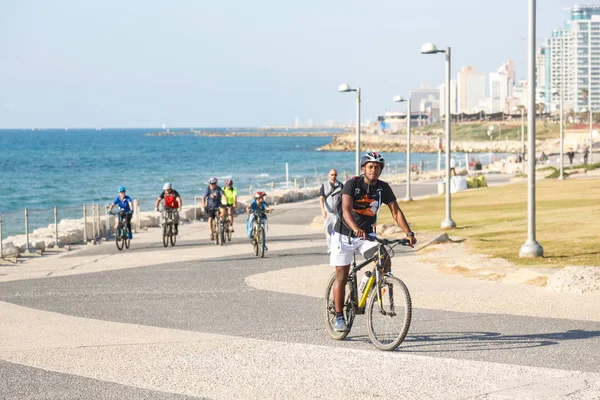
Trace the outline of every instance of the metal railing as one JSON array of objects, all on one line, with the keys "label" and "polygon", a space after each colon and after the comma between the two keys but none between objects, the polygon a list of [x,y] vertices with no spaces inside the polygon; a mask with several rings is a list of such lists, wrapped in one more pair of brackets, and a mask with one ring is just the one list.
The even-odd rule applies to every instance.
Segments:
[{"label": "metal railing", "polygon": [[[114,217],[107,214],[109,204],[85,203],[79,206],[36,209],[26,208],[12,212],[0,213],[0,258],[8,256],[40,254],[50,248],[59,249],[69,245],[85,243],[94,244],[102,240],[107,240],[115,226]],[[141,228],[140,213],[136,212],[133,224],[137,233]],[[140,204],[139,200],[134,200],[134,209],[139,210]]]}]

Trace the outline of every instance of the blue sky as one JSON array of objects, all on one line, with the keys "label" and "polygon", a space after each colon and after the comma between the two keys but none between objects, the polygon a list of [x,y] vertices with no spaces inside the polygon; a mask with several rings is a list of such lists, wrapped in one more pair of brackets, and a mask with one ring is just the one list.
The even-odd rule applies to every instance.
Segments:
[{"label": "blue sky", "polygon": [[[338,84],[345,83],[363,88],[363,118],[376,117],[388,109],[401,108],[390,101],[395,94],[404,95],[423,84],[438,86],[444,79],[444,55],[424,56],[419,51],[422,43],[432,41],[439,47],[452,46],[454,78],[462,65],[473,65],[484,73],[494,71],[510,57],[516,61],[517,79],[525,79],[526,70],[527,0],[485,1],[478,0],[387,1],[330,0],[326,1],[224,0],[175,0],[170,2],[149,0],[52,0],[1,0],[0,7],[0,128],[83,127],[159,127],[164,123],[171,127],[230,127],[293,124],[295,116],[305,122],[310,118],[316,124],[329,120],[346,121],[355,118],[354,95],[337,93]],[[538,38],[548,36],[553,28],[560,27],[570,14],[562,9],[576,3],[557,0],[538,1]]]}]

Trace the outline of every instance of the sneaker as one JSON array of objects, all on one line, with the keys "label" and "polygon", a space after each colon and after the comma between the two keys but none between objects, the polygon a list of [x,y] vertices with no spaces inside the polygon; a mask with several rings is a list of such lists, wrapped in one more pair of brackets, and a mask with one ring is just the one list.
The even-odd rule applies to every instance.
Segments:
[{"label": "sneaker", "polygon": [[349,332],[350,330],[345,321],[344,317],[337,317],[333,325],[333,330],[337,332]]},{"label": "sneaker", "polygon": [[174,235],[178,235],[178,230],[176,227],[174,230]]},{"label": "sneaker", "polygon": [[130,232],[132,231],[128,232],[128,238],[131,239],[133,238],[132,232]]},{"label": "sneaker", "polygon": [[265,243],[264,248],[266,252],[268,249],[267,245]]}]

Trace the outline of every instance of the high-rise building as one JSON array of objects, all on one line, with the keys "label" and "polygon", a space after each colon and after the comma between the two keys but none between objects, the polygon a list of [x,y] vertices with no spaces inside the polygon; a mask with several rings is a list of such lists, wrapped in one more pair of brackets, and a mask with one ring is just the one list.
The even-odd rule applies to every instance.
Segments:
[{"label": "high-rise building", "polygon": [[414,89],[410,91],[411,103],[411,111],[418,112],[425,111],[421,109],[421,105],[423,100],[435,101],[439,101],[439,90],[435,88],[430,88],[427,86],[423,86],[418,89]]},{"label": "high-rise building", "polygon": [[474,67],[470,66],[465,66],[458,74],[457,82],[458,90],[458,112],[473,113],[479,111],[478,103],[486,98],[486,87],[485,89],[486,80],[485,73],[476,71]]},{"label": "high-rise building", "polygon": [[[458,111],[457,85],[456,80],[451,80],[450,83],[451,90],[450,91],[450,110],[451,114],[456,114]],[[446,98],[447,100],[446,84],[444,83],[439,86],[439,107],[440,117],[445,116],[446,110]]]},{"label": "high-rise building", "polygon": [[514,62],[511,60],[504,64],[494,73],[490,73],[489,85],[490,99],[490,105],[489,112],[493,113],[504,112],[509,112],[511,111],[506,109],[507,105],[507,99],[513,96],[514,78],[515,74],[514,69]]},{"label": "high-rise building", "polygon": [[[560,92],[564,86],[565,91],[563,100],[565,109],[574,109],[577,113],[583,108],[587,108],[590,100],[593,111],[600,111],[600,5],[576,6],[571,7],[571,19],[565,22],[564,27],[553,31],[545,49],[548,55],[544,60],[548,63],[544,66],[538,57],[537,70],[538,75],[548,72],[548,76],[546,76],[545,101],[552,105],[552,109],[557,109],[559,102],[559,94],[551,94],[555,90]],[[584,93],[589,93],[589,100]],[[535,82],[539,84],[539,78]]]}]

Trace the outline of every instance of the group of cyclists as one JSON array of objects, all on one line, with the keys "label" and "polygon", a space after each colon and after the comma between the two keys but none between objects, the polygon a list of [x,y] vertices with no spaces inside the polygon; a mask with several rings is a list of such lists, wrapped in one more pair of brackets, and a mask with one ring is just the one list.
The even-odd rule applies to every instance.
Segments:
[{"label": "group of cyclists", "polygon": [[[214,240],[213,222],[217,215],[223,219],[228,218],[230,232],[234,232],[233,224],[234,212],[238,204],[238,194],[232,179],[227,179],[224,188],[219,187],[217,177],[211,177],[202,196],[202,207],[208,218],[209,234],[210,240]],[[173,188],[171,183],[167,182],[163,186],[163,190],[156,200],[154,211],[161,212],[163,221],[167,212],[172,212],[174,225],[174,234],[178,235],[179,216],[183,203],[180,194]],[[132,239],[131,221],[134,209],[132,200],[126,193],[126,188],[122,185],[118,190],[118,195],[110,206],[108,212],[112,214],[112,210],[116,205],[123,214],[124,221],[129,231],[129,239]],[[247,226],[252,223],[254,216],[254,211],[258,209],[266,213],[272,210],[265,201],[266,193],[258,190],[253,196],[252,204],[246,207],[246,211],[249,215],[247,219]],[[162,210],[158,209],[162,203]]]}]

